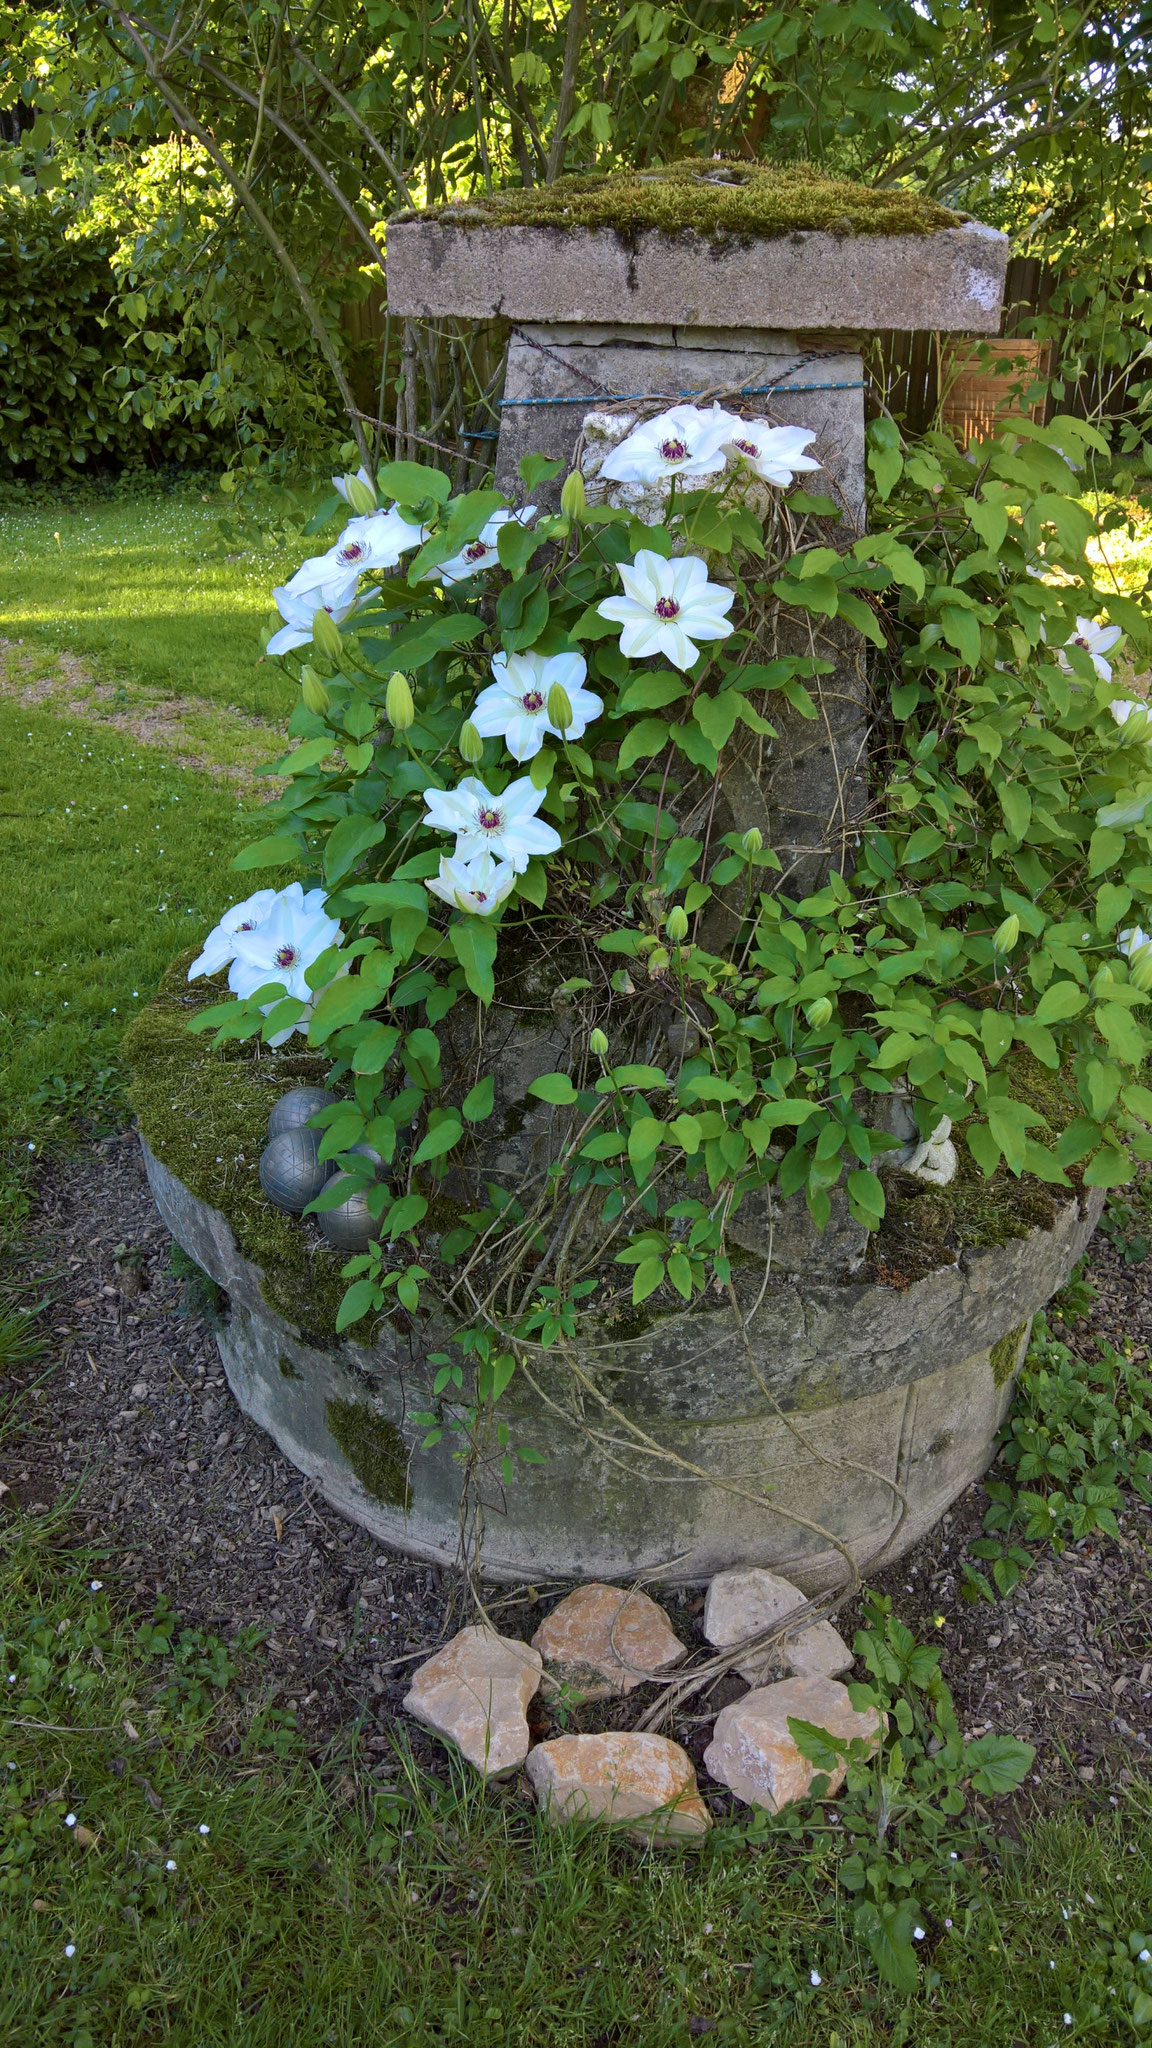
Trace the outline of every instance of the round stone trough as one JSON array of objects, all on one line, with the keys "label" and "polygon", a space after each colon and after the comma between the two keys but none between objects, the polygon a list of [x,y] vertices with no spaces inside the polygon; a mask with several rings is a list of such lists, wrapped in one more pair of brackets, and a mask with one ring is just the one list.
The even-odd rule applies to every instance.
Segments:
[{"label": "round stone trough", "polygon": [[[1052,1226],[975,1251],[903,1288],[865,1281],[780,1275],[743,1331],[727,1303],[615,1325],[580,1344],[578,1381],[561,1362],[542,1368],[536,1393],[519,1373],[500,1404],[513,1443],[543,1452],[545,1463],[521,1463],[514,1484],[503,1485],[496,1458],[480,1468],[471,1493],[483,1523],[482,1568],[493,1579],[580,1578],[701,1582],[731,1565],[758,1564],[778,1571],[810,1593],[842,1581],[845,1560],[828,1535],[847,1546],[864,1572],[901,1556],[989,1464],[1035,1313],[1063,1283],[1093,1233],[1103,1197],[1093,1193],[1058,1205]],[[341,1511],[405,1553],[449,1564],[459,1555],[462,1473],[454,1431],[426,1451],[414,1414],[432,1406],[430,1353],[444,1350],[448,1328],[401,1336],[387,1323],[371,1347],[337,1338],[327,1350],[312,1346],[264,1297],[261,1271],[239,1252],[226,1216],[191,1192],[143,1145],[148,1178],[162,1217],[178,1243],[227,1294],[229,1307],[216,1341],[238,1404]]]}]

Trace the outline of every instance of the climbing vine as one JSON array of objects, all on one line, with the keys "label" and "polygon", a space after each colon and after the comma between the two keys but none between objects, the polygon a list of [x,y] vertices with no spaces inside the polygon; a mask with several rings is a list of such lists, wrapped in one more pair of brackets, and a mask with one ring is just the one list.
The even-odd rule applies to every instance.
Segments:
[{"label": "climbing vine", "polygon": [[[328,1056],[341,1099],[317,1116],[322,1153],[364,1190],[379,1236],[347,1264],[341,1328],[437,1309],[459,1333],[433,1387],[466,1437],[514,1375],[612,1303],[690,1305],[711,1289],[734,1301],[731,1232],[747,1201],[803,1199],[818,1230],[844,1201],[857,1227],[881,1224],[895,1095],[927,1143],[947,1120],[982,1174],[1032,1175],[1057,1188],[1118,1186],[1152,1150],[1152,1092],[1141,1082],[1152,971],[1152,731],[1142,699],[1111,673],[1148,646],[1140,605],[1096,586],[1076,468],[1101,443],[1083,421],[1017,422],[966,456],[942,435],[908,446],[887,418],[869,428],[875,530],[856,534],[841,502],[795,485],[807,462],[793,440],[783,482],[771,478],[768,424],[714,405],[637,419],[602,472],[626,486],[591,503],[578,467],[548,514],[531,503],[561,467],[536,456],[522,463],[523,505],[492,489],[454,494],[439,469],[401,462],[345,480],[312,527],[353,510],[340,538],[277,593],[285,626],[271,644],[301,686],[268,834],[236,859],[240,871],[295,870],[325,930],[285,979],[260,933],[292,946],[294,926],[255,926],[231,970],[236,999],[200,1012],[192,1028],[276,1041],[295,1030]],[[740,819],[726,792],[770,758],[785,716],[827,726],[838,676],[867,647],[872,667],[869,753],[855,810],[827,822],[819,885],[796,890],[794,848]],[[488,1048],[496,1016],[526,1002],[546,1016],[560,1053],[526,1090],[535,1144],[510,1177],[492,1164],[511,1129]],[[1071,1108],[1053,1124],[1020,1079],[1026,1065],[1060,1075]],[[641,522],[627,488],[663,493]],[[319,1212],[348,1195],[348,1178],[311,1204]]]}]

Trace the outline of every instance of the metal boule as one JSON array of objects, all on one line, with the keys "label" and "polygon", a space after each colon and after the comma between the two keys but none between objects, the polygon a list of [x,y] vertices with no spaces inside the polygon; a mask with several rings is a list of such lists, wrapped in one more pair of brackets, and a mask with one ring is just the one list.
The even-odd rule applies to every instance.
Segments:
[{"label": "metal boule", "polygon": [[318,1155],[321,1133],[301,1126],[285,1129],[274,1137],[264,1151],[259,1162],[259,1177],[264,1193],[274,1206],[289,1213],[300,1214],[321,1191],[332,1175],[332,1162],[320,1160]]},{"label": "metal boule", "polygon": [[268,1129],[269,1138],[273,1139],[288,1130],[307,1124],[310,1117],[322,1109],[334,1104],[339,1099],[333,1092],[316,1087],[303,1086],[288,1091],[274,1105],[269,1118]]},{"label": "metal boule", "polygon": [[364,1251],[380,1235],[381,1221],[372,1215],[368,1205],[369,1189],[350,1174],[340,1173],[334,1177],[333,1185],[346,1181],[350,1190],[348,1198],[339,1205],[318,1213],[316,1219],[325,1238],[335,1249],[346,1252]]}]

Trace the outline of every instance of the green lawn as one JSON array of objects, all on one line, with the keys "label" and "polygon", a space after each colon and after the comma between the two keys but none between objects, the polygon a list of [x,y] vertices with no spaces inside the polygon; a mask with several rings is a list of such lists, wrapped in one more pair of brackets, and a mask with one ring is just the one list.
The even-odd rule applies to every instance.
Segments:
[{"label": "green lawn", "polygon": [[272,719],[288,715],[293,692],[277,668],[261,661],[263,640],[275,613],[270,588],[297,565],[297,558],[269,551],[222,559],[217,525],[226,502],[203,484],[109,501],[82,499],[70,505],[31,501],[26,508],[0,508],[0,635],[30,638],[77,655],[99,658],[106,668],[150,689],[175,690]]},{"label": "green lawn", "polygon": [[835,1882],[839,1840],[816,1807],[811,1829],[718,1832],[706,1847],[646,1852],[600,1830],[549,1830],[512,1785],[483,1791],[473,1776],[431,1781],[398,1754],[366,1757],[354,1735],[316,1764],[288,1722],[260,1710],[267,1676],[259,1654],[133,1617],[100,1551],[68,1548],[61,1525],[10,1517],[1,1538],[0,1627],[10,1720],[0,1746],[0,2038],[24,2048],[411,2048],[684,2048],[699,2035],[743,2048],[1049,2048],[1054,2042],[1134,2042],[1123,1998],[1152,1919],[1148,1796],[1132,1789],[1116,1809],[1066,1812],[1031,1829],[1025,1848],[961,1863],[923,1947],[917,1991],[884,1989],[852,1929],[853,1895]]}]

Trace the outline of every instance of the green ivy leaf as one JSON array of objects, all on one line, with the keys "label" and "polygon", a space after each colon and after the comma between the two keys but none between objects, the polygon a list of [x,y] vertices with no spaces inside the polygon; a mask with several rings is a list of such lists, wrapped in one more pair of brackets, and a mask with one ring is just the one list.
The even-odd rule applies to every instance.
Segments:
[{"label": "green ivy leaf", "polygon": [[483,918],[465,915],[449,926],[449,941],[463,971],[470,991],[485,1005],[490,1004],[494,995],[494,966],[498,945],[497,930]]},{"label": "green ivy leaf", "polygon": [[465,1097],[462,1106],[462,1114],[467,1121],[474,1123],[482,1122],[492,1114],[494,1103],[494,1080],[492,1076],[486,1076],[476,1083]]},{"label": "green ivy leaf", "polygon": [[305,851],[301,841],[287,834],[276,834],[267,837],[243,849],[232,859],[231,870],[244,872],[266,867],[279,866],[305,858]]},{"label": "green ivy leaf", "polygon": [[570,1077],[557,1071],[540,1077],[529,1085],[528,1093],[547,1103],[559,1106],[570,1106],[577,1101],[577,1091]]},{"label": "green ivy leaf", "polygon": [[453,1148],[462,1136],[463,1126],[461,1119],[455,1112],[447,1112],[441,1121],[428,1131],[413,1155],[413,1164],[418,1165],[441,1157]]}]

